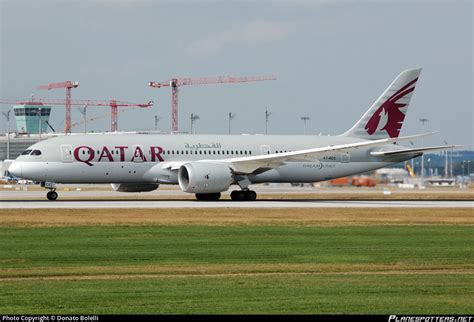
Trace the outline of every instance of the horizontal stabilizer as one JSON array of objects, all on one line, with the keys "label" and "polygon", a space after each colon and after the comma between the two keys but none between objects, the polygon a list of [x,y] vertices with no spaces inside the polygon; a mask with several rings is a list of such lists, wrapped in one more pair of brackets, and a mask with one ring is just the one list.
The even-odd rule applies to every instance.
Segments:
[{"label": "horizontal stabilizer", "polygon": [[443,146],[427,147],[421,148],[405,149],[401,150],[383,151],[372,151],[370,154],[373,156],[386,156],[403,155],[418,154],[427,151],[445,150],[448,149],[452,148],[461,147],[461,145],[447,145]]}]

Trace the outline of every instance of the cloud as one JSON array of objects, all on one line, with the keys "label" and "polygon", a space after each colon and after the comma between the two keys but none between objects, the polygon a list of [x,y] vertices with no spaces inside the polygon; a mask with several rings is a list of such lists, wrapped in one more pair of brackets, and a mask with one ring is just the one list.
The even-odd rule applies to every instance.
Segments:
[{"label": "cloud", "polygon": [[229,29],[220,31],[216,33],[199,38],[193,41],[187,45],[186,49],[189,54],[204,56],[214,56],[220,54],[227,47],[234,45],[254,45],[270,43],[281,40],[287,36],[289,32],[289,28],[282,24],[278,24],[273,22],[259,20],[261,21],[253,21],[249,22],[243,26],[233,26]]}]

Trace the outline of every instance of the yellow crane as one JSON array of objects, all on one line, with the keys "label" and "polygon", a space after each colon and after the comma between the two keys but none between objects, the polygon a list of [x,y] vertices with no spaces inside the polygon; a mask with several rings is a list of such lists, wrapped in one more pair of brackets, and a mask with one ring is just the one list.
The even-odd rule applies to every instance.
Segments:
[{"label": "yellow crane", "polygon": [[409,173],[412,178],[415,178],[416,176],[414,171],[410,164],[407,162],[405,162],[405,168]]}]

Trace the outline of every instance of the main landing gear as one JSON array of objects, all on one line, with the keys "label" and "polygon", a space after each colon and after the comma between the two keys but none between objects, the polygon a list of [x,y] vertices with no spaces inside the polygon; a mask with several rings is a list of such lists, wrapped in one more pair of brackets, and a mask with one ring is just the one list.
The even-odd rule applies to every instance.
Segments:
[{"label": "main landing gear", "polygon": [[[235,190],[231,192],[230,196],[233,201],[255,201],[257,198],[257,193],[254,191],[248,188],[251,183],[247,176],[239,176],[237,182],[242,190]],[[198,201],[217,201],[221,198],[221,193],[196,193],[195,196]]]},{"label": "main landing gear", "polygon": [[216,201],[220,199],[221,195],[221,193],[196,193],[195,195],[197,200],[200,201]]},{"label": "main landing gear", "polygon": [[240,187],[243,190],[235,190],[231,192],[230,196],[233,201],[255,201],[257,197],[257,193],[255,191],[251,190],[248,188],[251,183],[251,182],[247,176],[238,176],[237,179],[237,183]]},{"label": "main landing gear", "polygon": [[[257,195],[255,191],[251,190],[235,190],[231,192],[230,196],[233,201],[255,201],[257,197]],[[195,195],[197,200],[200,201],[217,201],[221,198],[221,193],[198,193],[196,194]],[[48,200],[49,198],[49,192],[48,194]]]},{"label": "main landing gear", "polygon": [[56,187],[55,183],[47,182],[41,182],[40,186],[50,190],[47,194],[47,199],[51,201],[55,201],[58,197],[58,193],[56,191]]},{"label": "main landing gear", "polygon": [[255,191],[251,190],[235,190],[231,192],[230,196],[233,201],[255,201],[257,197],[257,193]]}]

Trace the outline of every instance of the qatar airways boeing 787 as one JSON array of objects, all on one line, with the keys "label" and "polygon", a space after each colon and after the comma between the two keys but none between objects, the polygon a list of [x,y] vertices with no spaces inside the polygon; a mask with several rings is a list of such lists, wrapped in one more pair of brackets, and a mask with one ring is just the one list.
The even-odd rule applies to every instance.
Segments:
[{"label": "qatar airways boeing 787", "polygon": [[455,146],[442,146],[411,148],[400,146],[398,142],[418,136],[399,137],[399,135],[421,68],[402,71],[353,127],[341,135],[328,137],[306,135],[302,136],[264,135],[202,135],[122,134],[118,133],[102,134],[72,135],[57,137],[34,144],[21,154],[9,167],[9,172],[16,177],[37,181],[50,190],[47,194],[48,200],[56,200],[58,196],[54,183],[111,183],[114,190],[125,192],[153,191],[161,184],[177,184],[183,192],[194,193],[198,200],[218,200],[223,192],[236,184],[240,189],[231,192],[231,200],[255,200],[258,195],[248,187],[254,183],[277,182],[317,182],[364,172],[392,165],[421,155],[425,151],[447,149]]}]

